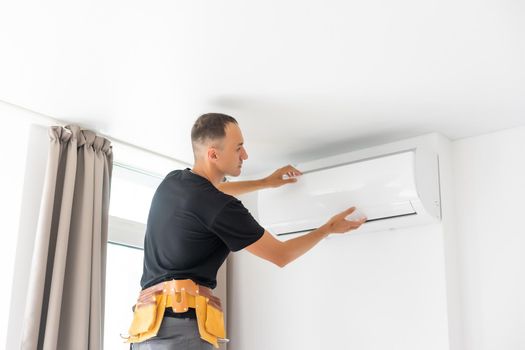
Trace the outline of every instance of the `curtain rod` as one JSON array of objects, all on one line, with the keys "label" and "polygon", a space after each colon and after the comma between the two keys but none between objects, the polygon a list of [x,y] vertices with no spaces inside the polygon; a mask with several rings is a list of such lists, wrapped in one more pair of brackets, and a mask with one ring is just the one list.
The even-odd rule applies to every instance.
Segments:
[{"label": "curtain rod", "polygon": [[[31,113],[35,116],[30,116],[31,119],[38,120],[39,125],[50,126],[54,123],[63,127],[73,123],[63,120],[58,119],[40,112],[35,111],[28,108],[5,101],[0,99],[0,102],[18,109],[20,109]],[[97,131],[97,134],[104,137],[108,139],[112,142],[126,146],[160,157],[176,162],[190,166],[191,164],[161,153],[139,146],[133,144],[123,140],[112,137],[112,136],[103,134]],[[78,125],[82,128],[82,124],[75,124]]]}]

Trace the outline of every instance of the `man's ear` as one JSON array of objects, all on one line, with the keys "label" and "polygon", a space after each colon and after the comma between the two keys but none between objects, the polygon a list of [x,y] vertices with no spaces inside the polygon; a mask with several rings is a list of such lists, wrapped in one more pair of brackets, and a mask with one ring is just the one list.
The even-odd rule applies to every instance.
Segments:
[{"label": "man's ear", "polygon": [[207,152],[208,158],[208,159],[215,160],[218,158],[216,150],[214,147],[210,147],[209,149],[208,147],[208,154]]}]

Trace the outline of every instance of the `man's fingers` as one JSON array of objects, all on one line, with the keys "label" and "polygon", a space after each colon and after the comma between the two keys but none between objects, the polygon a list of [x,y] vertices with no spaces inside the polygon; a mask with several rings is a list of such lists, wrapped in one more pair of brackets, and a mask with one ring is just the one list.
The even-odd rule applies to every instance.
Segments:
[{"label": "man's fingers", "polygon": [[291,165],[288,165],[278,170],[278,173],[285,182],[283,183],[291,183],[296,182],[296,179],[293,178],[295,178],[302,175],[302,173]]},{"label": "man's fingers", "polygon": [[345,220],[348,224],[349,230],[354,230],[358,228],[363,224],[366,222],[367,218],[365,217],[364,217],[357,220]]},{"label": "man's fingers", "polygon": [[291,171],[296,175],[294,176],[302,175],[302,172],[296,168],[292,166],[290,166]]},{"label": "man's fingers", "polygon": [[368,218],[364,217],[357,220],[355,220],[349,221],[354,223],[359,226],[360,226],[366,222]]},{"label": "man's fingers", "polygon": [[359,228],[362,224],[362,222],[360,221],[349,221],[349,222],[348,226],[349,230],[354,230]]},{"label": "man's fingers", "polygon": [[288,165],[280,169],[288,176],[299,176],[303,173],[291,165]]},{"label": "man's fingers", "polygon": [[349,215],[355,211],[356,209],[356,207],[351,207],[347,209],[341,214],[344,214],[345,218],[348,214]]}]

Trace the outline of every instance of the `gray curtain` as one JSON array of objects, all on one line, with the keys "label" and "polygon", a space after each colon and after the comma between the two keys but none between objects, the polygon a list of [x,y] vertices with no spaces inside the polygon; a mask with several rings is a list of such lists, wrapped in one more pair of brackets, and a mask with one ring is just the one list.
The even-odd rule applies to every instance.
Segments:
[{"label": "gray curtain", "polygon": [[[112,167],[112,148],[110,142],[91,131],[81,130],[78,126],[50,127],[50,144],[46,175],[35,242],[22,335],[21,349],[26,350],[42,349],[49,350],[61,349],[66,350],[103,349],[104,296],[109,202]],[[20,311],[25,308],[21,304]]]}]

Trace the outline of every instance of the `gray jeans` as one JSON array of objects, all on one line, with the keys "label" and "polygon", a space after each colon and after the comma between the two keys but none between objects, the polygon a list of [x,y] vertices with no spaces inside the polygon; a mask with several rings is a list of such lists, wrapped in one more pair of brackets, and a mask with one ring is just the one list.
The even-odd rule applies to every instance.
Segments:
[{"label": "gray jeans", "polygon": [[199,333],[196,319],[164,317],[159,330],[158,335],[143,342],[132,344],[131,349],[136,350],[209,350],[213,349],[213,345],[201,339]]}]

